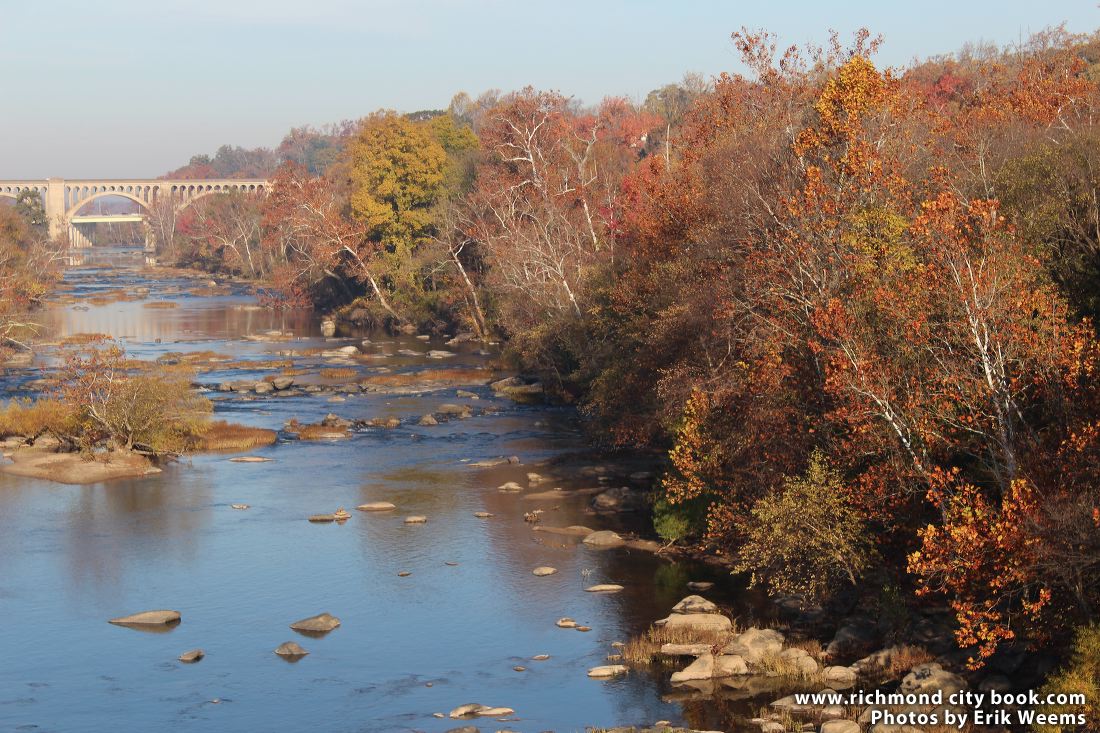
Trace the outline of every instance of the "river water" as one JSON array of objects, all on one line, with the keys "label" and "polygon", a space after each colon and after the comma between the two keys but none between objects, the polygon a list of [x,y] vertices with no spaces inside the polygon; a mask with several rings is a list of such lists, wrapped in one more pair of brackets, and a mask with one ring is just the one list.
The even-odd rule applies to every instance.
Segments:
[{"label": "river water", "polygon": [[[538,490],[598,486],[597,462],[573,459],[556,469],[546,463],[585,451],[575,414],[568,409],[517,405],[478,385],[479,400],[459,399],[453,389],[407,395],[362,393],[334,403],[329,394],[267,399],[213,392],[217,417],[279,430],[289,418],[312,423],[331,412],[350,419],[397,416],[399,429],[366,429],[341,442],[298,441],[282,434],[277,444],[249,452],[274,460],[264,463],[231,463],[229,454],[196,455],[147,478],[76,487],[0,474],[0,731],[443,731],[470,723],[486,731],[580,731],[591,725],[648,724],[661,719],[732,730],[757,703],[681,702],[660,675],[643,671],[605,682],[587,678],[587,668],[605,663],[612,643],[641,632],[686,594],[688,580],[718,580],[713,598],[752,613],[721,573],[627,549],[592,551],[570,538],[533,531],[523,512],[544,507],[544,524],[617,528],[615,520],[585,515],[585,500],[539,504],[495,489],[509,479],[525,484],[527,471],[566,473]],[[260,364],[289,352],[361,343],[363,336],[322,339],[316,315],[256,310],[245,287],[225,294],[192,294],[197,281],[147,274],[139,250],[99,249],[68,269],[58,297],[38,315],[46,340],[100,332],[123,340],[131,355],[150,360],[166,353],[211,350]],[[429,349],[451,349],[440,340],[370,334],[376,359],[357,367],[360,376],[440,368],[441,362],[422,355]],[[184,622],[167,633],[146,633],[107,624],[108,618],[151,608],[178,609]],[[468,702],[515,708],[515,721],[452,721],[432,717]],[[392,501],[399,509],[382,515],[358,512],[345,524],[311,524],[305,517],[370,501]],[[287,624],[322,611],[339,616],[343,625],[323,638],[301,638]],[[446,402],[470,404],[475,416],[421,428],[415,419]],[[495,357],[463,343],[445,367],[484,367]],[[299,381],[319,381],[325,358],[312,353],[293,358]],[[271,653],[280,642],[297,641],[312,653],[294,665]],[[207,383],[272,374],[246,368],[201,374]],[[513,454],[523,463],[479,470],[468,463]],[[586,585],[619,582],[626,590],[614,595],[585,593]],[[176,656],[198,646],[208,654],[199,664],[181,665]],[[12,369],[2,385],[13,390],[35,374]],[[554,626],[565,615],[593,628],[589,634]],[[271,329],[295,334],[289,341],[251,340]],[[541,564],[558,568],[558,574],[539,578],[530,571]],[[429,517],[424,525],[405,525],[401,519],[414,513]],[[118,289],[134,300],[92,299]],[[176,308],[146,308],[148,301],[172,301]]]}]

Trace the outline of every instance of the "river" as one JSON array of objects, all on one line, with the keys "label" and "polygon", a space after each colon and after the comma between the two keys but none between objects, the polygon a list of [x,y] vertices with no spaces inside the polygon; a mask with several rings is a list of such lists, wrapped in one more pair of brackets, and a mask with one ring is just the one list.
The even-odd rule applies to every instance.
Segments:
[{"label": "river", "polygon": [[[470,723],[486,730],[579,732],[592,725],[650,724],[660,719],[732,730],[758,703],[678,702],[664,675],[638,671],[605,682],[586,677],[587,669],[604,663],[613,643],[642,632],[688,593],[687,580],[717,580],[712,599],[751,615],[752,609],[721,572],[629,549],[594,551],[568,538],[534,531],[522,514],[539,506],[545,524],[617,528],[616,520],[585,514],[587,499],[539,504],[496,490],[505,481],[527,482],[526,472],[567,472],[544,488],[598,486],[598,461],[583,458],[586,446],[572,409],[515,404],[478,385],[478,400],[457,398],[454,389],[418,394],[361,393],[334,402],[329,392],[271,399],[211,391],[217,417],[278,430],[291,418],[314,423],[330,412],[350,419],[397,416],[403,423],[396,429],[368,428],[343,441],[299,441],[283,434],[275,445],[251,451],[272,461],[240,464],[222,453],[191,456],[153,476],[78,487],[0,474],[0,650],[0,730],[133,733],[155,731],[443,731]],[[359,343],[377,359],[356,367],[359,374],[413,372],[442,365],[425,354],[430,349],[454,350],[446,368],[484,367],[496,358],[475,343],[446,347],[443,340],[354,333],[324,340],[317,315],[257,310],[246,287],[195,295],[196,280],[146,272],[141,251],[105,247],[68,268],[58,292],[38,315],[46,342],[89,332],[120,338],[133,356],[150,360],[171,352],[210,350],[255,363],[291,357],[300,382],[318,382],[326,361],[315,350]],[[146,633],[107,624],[109,618],[150,608],[177,608],[184,621],[167,633]],[[515,721],[465,723],[432,717],[468,702],[515,708]],[[345,524],[312,524],[306,516],[372,501],[392,501],[396,512],[357,513]],[[343,625],[323,638],[299,637],[287,624],[322,611],[339,616]],[[415,420],[446,402],[470,404],[474,416],[422,427]],[[237,364],[235,369],[201,373],[203,384],[272,374]],[[312,653],[293,665],[272,653],[280,642],[297,640]],[[468,463],[514,454],[522,463],[478,470]],[[36,374],[16,368],[5,373],[3,386],[13,391]],[[618,594],[585,593],[584,587],[606,581],[626,586]],[[176,656],[198,646],[208,655],[199,664],[183,665]],[[554,622],[565,615],[591,627],[589,634],[557,627]],[[271,330],[294,333],[290,340],[254,340]],[[555,575],[535,578],[530,571],[541,564],[558,568]],[[426,515],[424,525],[406,525],[404,515]],[[56,356],[48,347],[38,357],[42,366]],[[175,307],[147,308],[150,302],[175,302]],[[132,299],[101,297],[120,290]],[[556,469],[547,462],[572,457]]]}]

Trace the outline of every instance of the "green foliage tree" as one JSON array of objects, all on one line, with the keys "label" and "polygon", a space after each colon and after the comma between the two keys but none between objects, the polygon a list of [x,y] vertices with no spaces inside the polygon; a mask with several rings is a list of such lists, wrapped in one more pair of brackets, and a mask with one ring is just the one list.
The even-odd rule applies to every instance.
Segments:
[{"label": "green foliage tree", "polygon": [[814,600],[823,600],[841,584],[854,584],[873,562],[874,554],[863,518],[845,502],[843,479],[821,452],[815,451],[803,476],[786,478],[782,490],[758,500],[751,510],[744,544],[740,549],[737,571],[752,573],[752,585],[764,585],[775,593],[795,593]]},{"label": "green foliage tree", "polygon": [[34,190],[26,189],[17,194],[15,208],[16,212],[39,234],[44,233],[49,225],[41,194]]}]

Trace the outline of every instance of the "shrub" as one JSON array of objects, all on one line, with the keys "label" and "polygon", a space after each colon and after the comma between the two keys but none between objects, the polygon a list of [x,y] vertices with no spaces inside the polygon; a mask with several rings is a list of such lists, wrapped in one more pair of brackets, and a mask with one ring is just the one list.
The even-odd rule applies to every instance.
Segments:
[{"label": "shrub", "polygon": [[135,372],[127,360],[124,350],[114,343],[107,346],[90,348],[69,355],[62,369],[61,399],[76,411],[78,426],[74,438],[87,451],[100,444],[127,450],[138,448],[157,454],[182,452],[194,437],[202,433],[206,414],[211,411],[211,403],[192,390],[193,369],[185,366],[150,365],[147,369]]},{"label": "shrub", "polygon": [[76,411],[66,404],[56,399],[43,398],[36,400],[12,400],[0,412],[0,437],[19,436],[31,438],[49,432],[60,437],[72,434],[76,424]]},{"label": "shrub", "polygon": [[1072,725],[1036,725],[1035,729],[1044,733],[1068,733],[1079,730],[1100,730],[1100,625],[1092,624],[1078,629],[1071,658],[1064,668],[1049,679],[1041,692],[1041,697],[1051,694],[1083,694],[1086,702],[1083,709],[1078,706],[1051,706],[1041,712],[1048,714],[1084,714],[1086,723],[1082,726]]},{"label": "shrub", "polygon": [[815,451],[803,476],[785,479],[782,490],[758,500],[753,506],[736,570],[752,573],[752,585],[766,585],[771,592],[800,594],[809,599],[822,600],[840,584],[854,584],[872,562],[873,552],[862,517],[844,500],[843,483],[839,473],[830,467],[823,453]]}]

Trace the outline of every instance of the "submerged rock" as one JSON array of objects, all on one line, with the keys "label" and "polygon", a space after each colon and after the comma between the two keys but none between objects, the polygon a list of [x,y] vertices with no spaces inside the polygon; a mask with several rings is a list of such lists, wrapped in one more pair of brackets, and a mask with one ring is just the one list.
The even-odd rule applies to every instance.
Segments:
[{"label": "submerged rock", "polygon": [[166,626],[176,624],[182,620],[180,612],[173,610],[151,610],[108,620],[112,624],[126,626]]},{"label": "submerged rock", "polygon": [[428,517],[419,515],[413,515],[407,517],[403,520],[405,524],[421,524],[426,523]]},{"label": "submerged rock", "polygon": [[592,668],[587,672],[588,676],[594,678],[607,678],[625,674],[630,670],[624,665],[605,665]]},{"label": "submerged rock", "polygon": [[377,502],[371,502],[360,505],[355,508],[359,511],[372,512],[390,511],[396,509],[396,507],[393,503],[382,501]]}]

